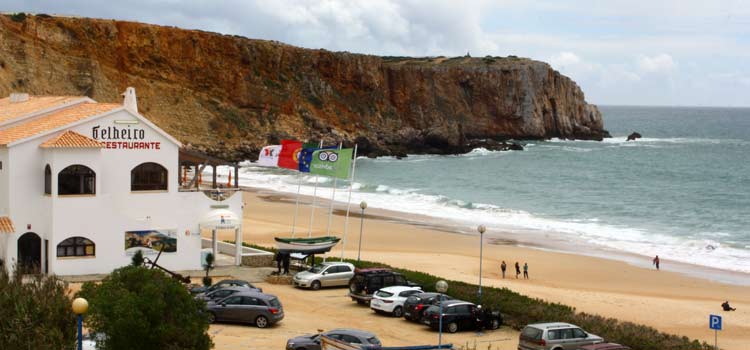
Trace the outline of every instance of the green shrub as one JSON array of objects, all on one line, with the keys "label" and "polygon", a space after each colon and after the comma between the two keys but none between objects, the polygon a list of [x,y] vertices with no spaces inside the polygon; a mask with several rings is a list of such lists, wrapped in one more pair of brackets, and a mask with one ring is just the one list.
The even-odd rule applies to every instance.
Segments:
[{"label": "green shrub", "polygon": [[85,317],[85,323],[92,332],[104,334],[103,339],[96,346],[101,350],[158,349],[180,350],[185,349],[207,350],[214,346],[207,332],[209,324],[205,312],[205,303],[195,300],[181,283],[170,278],[160,271],[141,267],[127,266],[114,271],[98,284],[86,282],[78,295],[87,299],[90,306],[89,311]]},{"label": "green shrub", "polygon": [[10,15],[11,20],[15,22],[19,22],[20,23],[25,21],[27,16],[24,12],[18,12],[20,13],[15,13]]},{"label": "green shrub", "polygon": [[144,263],[144,258],[143,254],[141,250],[137,250],[135,254],[132,256],[131,261],[131,265],[134,266],[138,267],[143,265]]},{"label": "green shrub", "polygon": [[74,348],[76,336],[76,319],[71,307],[72,302],[67,296],[67,285],[53,276],[31,276],[24,278],[18,273],[10,277],[4,268],[0,268],[0,349],[53,349],[66,350]]}]

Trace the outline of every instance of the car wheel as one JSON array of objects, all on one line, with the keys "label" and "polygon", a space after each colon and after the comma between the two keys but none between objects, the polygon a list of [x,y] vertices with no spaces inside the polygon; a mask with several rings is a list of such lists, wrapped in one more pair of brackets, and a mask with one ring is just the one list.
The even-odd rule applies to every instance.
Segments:
[{"label": "car wheel", "polygon": [[455,333],[458,331],[458,327],[457,323],[453,322],[452,322],[447,325],[447,331],[450,333]]},{"label": "car wheel", "polygon": [[367,304],[367,302],[366,301],[357,299],[357,303],[361,305]]},{"label": "car wheel", "polygon": [[393,311],[392,315],[395,317],[399,318],[403,316],[403,311],[402,307],[396,307]]},{"label": "car wheel", "polygon": [[493,319],[491,323],[490,329],[495,330],[499,328],[500,327],[500,323],[498,319]]},{"label": "car wheel", "polygon": [[321,286],[321,285],[320,281],[316,281],[318,280],[312,282],[311,287],[312,290],[320,290]]},{"label": "car wheel", "polygon": [[211,325],[212,324],[216,322],[216,315],[214,313],[210,312],[208,314],[208,321]]},{"label": "car wheel", "polygon": [[255,321],[255,325],[259,328],[265,328],[269,326],[268,320],[266,317],[261,315],[262,316],[258,316]]}]

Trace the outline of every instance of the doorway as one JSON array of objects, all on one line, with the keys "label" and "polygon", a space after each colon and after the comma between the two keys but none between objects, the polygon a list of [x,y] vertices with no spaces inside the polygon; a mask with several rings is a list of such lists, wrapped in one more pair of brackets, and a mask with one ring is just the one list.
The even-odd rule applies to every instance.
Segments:
[{"label": "doorway", "polygon": [[31,273],[35,274],[40,272],[41,262],[41,238],[36,233],[28,232],[18,238],[18,249],[17,253],[18,261],[18,269],[23,273]]}]

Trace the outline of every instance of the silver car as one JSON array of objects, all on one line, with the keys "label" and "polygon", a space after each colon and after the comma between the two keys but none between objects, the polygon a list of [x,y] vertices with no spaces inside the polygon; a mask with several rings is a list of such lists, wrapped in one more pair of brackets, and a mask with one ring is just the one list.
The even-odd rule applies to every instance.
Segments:
[{"label": "silver car", "polygon": [[322,287],[335,286],[347,286],[350,280],[354,275],[354,267],[352,264],[343,262],[326,262],[315,265],[311,269],[297,273],[293,279],[294,286],[304,288],[310,288],[314,290],[318,290]]},{"label": "silver car", "polygon": [[567,323],[541,323],[527,325],[522,331],[519,337],[519,341],[518,350],[575,350],[582,346],[604,342],[601,337],[588,333],[577,326]]}]

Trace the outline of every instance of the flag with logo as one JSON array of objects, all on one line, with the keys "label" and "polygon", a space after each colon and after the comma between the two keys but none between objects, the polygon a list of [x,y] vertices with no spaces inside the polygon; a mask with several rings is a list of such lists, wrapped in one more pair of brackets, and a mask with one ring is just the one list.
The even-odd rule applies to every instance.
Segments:
[{"label": "flag with logo", "polygon": [[349,172],[351,167],[353,152],[352,148],[338,150],[334,149],[324,150],[317,150],[313,153],[310,168],[310,173],[315,174],[340,178],[345,179],[349,178]]},{"label": "flag with logo", "polygon": [[281,149],[279,153],[278,162],[278,167],[286,168],[295,170],[299,170],[298,157],[299,153],[302,148],[302,143],[298,141],[290,140],[281,140]]},{"label": "flag with logo", "polygon": [[278,166],[279,157],[282,147],[281,145],[269,145],[271,146],[266,146],[261,149],[257,163],[259,166],[274,167]]},{"label": "flag with logo", "polygon": [[339,146],[329,146],[320,148],[318,144],[305,144],[303,149],[300,151],[299,160],[299,172],[310,172],[310,167],[312,160],[314,152],[319,150],[332,149],[337,149]]}]

